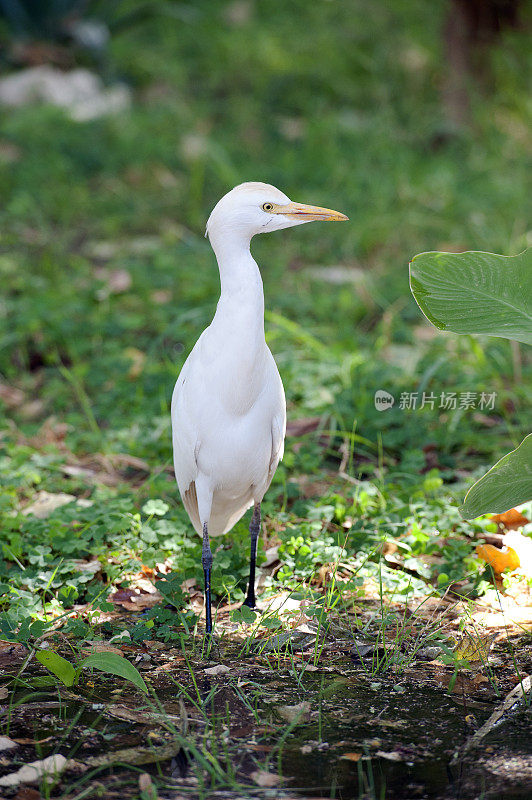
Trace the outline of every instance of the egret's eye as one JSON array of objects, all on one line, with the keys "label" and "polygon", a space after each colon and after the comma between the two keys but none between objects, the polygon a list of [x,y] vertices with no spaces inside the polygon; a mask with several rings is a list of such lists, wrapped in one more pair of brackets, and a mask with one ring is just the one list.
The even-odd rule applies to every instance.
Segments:
[{"label": "egret's eye", "polygon": [[262,209],[267,212],[269,212],[273,210],[273,204],[267,202],[262,205]]}]

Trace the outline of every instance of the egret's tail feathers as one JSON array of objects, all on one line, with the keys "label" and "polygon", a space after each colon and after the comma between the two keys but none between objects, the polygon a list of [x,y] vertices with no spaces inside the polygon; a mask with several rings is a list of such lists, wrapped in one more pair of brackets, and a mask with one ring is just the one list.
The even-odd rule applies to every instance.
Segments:
[{"label": "egret's tail feathers", "polygon": [[[229,531],[255,501],[253,495],[250,491],[240,498],[225,498],[219,495],[214,495],[211,511],[208,522],[209,536],[219,536]],[[193,480],[182,494],[183,504],[197,533],[201,535],[203,527],[200,517],[196,484]]]},{"label": "egret's tail feathers", "polygon": [[200,534],[202,533],[202,527],[199,515],[197,495],[195,482],[193,480],[189,485],[188,489],[183,493],[183,502],[186,510],[196,531]]}]

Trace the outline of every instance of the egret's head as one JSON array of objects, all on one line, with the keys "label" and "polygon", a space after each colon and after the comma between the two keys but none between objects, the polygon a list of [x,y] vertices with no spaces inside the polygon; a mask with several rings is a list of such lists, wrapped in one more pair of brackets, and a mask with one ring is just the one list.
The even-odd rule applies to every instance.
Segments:
[{"label": "egret's head", "polygon": [[210,237],[217,234],[234,232],[249,240],[256,234],[282,229],[314,221],[339,221],[348,220],[347,216],[329,209],[291,202],[287,196],[272,185],[258,182],[249,182],[238,185],[221,198],[213,210],[207,223],[206,234]]}]

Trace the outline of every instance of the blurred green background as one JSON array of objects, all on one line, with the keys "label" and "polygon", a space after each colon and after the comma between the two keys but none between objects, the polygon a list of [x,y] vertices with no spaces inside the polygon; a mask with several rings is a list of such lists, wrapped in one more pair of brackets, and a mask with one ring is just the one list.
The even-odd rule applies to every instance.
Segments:
[{"label": "blurred green background", "polygon": [[[59,476],[62,446],[77,454],[124,452],[158,466],[171,463],[169,402],[175,378],[195,340],[212,317],[219,292],[215,259],[203,235],[206,218],[219,197],[237,183],[251,179],[274,183],[294,200],[333,207],[349,215],[348,225],[314,225],[255,239],[252,247],[265,281],[267,337],[285,382],[290,422],[319,417],[318,430],[289,441],[271,500],[298,498],[298,476],[347,468],[356,476],[385,470],[392,489],[429,491],[423,475],[434,469],[449,486],[490,463],[521,440],[529,413],[526,388],[531,372],[524,350],[505,340],[441,335],[427,326],[408,289],[408,261],[419,251],[479,249],[514,255],[529,245],[530,177],[530,3],[471,3],[472,8],[492,9],[487,17],[468,18],[462,1],[430,3],[419,0],[325,2],[232,0],[23,3],[0,2],[2,79],[19,75],[29,68],[90,69],[108,92],[120,85],[131,103],[119,112],[78,122],[65,110],[43,102],[0,109],[0,401],[5,509],[30,500],[36,487],[88,492],[85,483]],[[399,409],[402,392],[497,392],[494,410]],[[38,445],[29,438],[52,416],[66,427]],[[393,410],[376,411],[373,394],[380,388],[395,394]],[[181,514],[171,477],[156,490]],[[134,507],[156,491],[149,481],[129,494]]]}]

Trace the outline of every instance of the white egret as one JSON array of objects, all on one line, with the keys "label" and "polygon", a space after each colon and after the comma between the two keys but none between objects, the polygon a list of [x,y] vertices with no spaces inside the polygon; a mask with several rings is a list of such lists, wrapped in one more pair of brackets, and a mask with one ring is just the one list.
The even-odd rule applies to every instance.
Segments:
[{"label": "white egret", "polygon": [[200,336],[184,365],[175,385],[171,408],[175,474],[182,500],[195,529],[203,538],[202,556],[205,584],[206,630],[212,632],[210,582],[213,559],[208,537],[227,533],[250,507],[254,506],[250,527],[251,547],[249,585],[245,604],[253,608],[255,604],[255,571],[256,549],[261,520],[260,505],[283,453],[286,422],[286,409],[283,385],[274,359],[265,341],[263,286],[259,269],[250,252],[250,240],[255,235],[315,221],[337,221],[349,219],[344,215],[329,209],[295,203],[273,186],[258,182],[248,182],[235,187],[218,202],[208,220],[206,232],[217,259],[221,283],[221,294],[213,320]]}]

